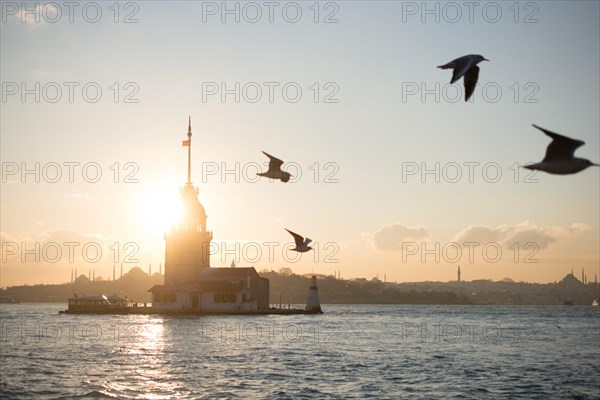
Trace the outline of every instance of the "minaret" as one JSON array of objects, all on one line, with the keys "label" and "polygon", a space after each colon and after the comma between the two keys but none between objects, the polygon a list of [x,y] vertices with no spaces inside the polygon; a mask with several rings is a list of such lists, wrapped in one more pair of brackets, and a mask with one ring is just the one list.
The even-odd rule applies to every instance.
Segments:
[{"label": "minaret", "polygon": [[148,276],[151,276],[151,264],[149,264],[148,272]]},{"label": "minaret", "polygon": [[584,269],[582,267],[582,273],[581,277],[582,275],[581,282],[584,283],[585,283]]},{"label": "minaret", "polygon": [[162,261],[159,265],[159,275],[162,275]]},{"label": "minaret", "polygon": [[461,274],[460,265],[458,265],[457,274],[457,282],[461,282]]},{"label": "minaret", "polygon": [[182,142],[182,147],[188,147],[187,181],[184,187],[180,189],[180,193],[182,208],[182,218],[174,224],[170,232],[165,235],[166,246],[165,251],[165,285],[177,284],[186,281],[195,281],[203,269],[210,268],[210,243],[212,239],[212,232],[206,230],[206,224],[207,216],[204,208],[198,199],[199,190],[193,186],[191,178],[191,153],[192,139],[191,116],[188,123],[187,140]]},{"label": "minaret", "polygon": [[115,274],[116,268],[115,264],[113,264],[113,281],[115,281]]},{"label": "minaret", "polygon": [[73,283],[74,277],[73,279],[74,273],[73,268],[71,271],[71,283]]},{"label": "minaret", "polygon": [[121,263],[120,270],[120,280],[123,276],[123,263]]}]

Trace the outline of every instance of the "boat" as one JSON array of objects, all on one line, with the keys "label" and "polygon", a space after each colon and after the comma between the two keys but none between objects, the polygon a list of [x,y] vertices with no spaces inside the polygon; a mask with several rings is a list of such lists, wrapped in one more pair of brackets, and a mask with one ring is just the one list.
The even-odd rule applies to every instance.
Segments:
[{"label": "boat", "polygon": [[98,295],[96,296],[88,296],[78,297],[78,296],[68,299],[68,309],[60,312],[62,314],[127,314],[133,306],[133,303],[126,296],[125,298],[114,295],[112,296]]},{"label": "boat", "polygon": [[600,298],[596,298],[598,299],[594,299],[592,302],[592,306],[599,306],[600,304]]}]

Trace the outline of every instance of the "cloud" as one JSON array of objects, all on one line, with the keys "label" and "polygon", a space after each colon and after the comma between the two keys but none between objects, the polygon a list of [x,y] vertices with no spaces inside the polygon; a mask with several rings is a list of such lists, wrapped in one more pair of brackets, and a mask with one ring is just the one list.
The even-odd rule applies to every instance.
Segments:
[{"label": "cloud", "polygon": [[[61,230],[63,231],[46,231],[42,236],[32,237],[25,235],[12,235],[6,232],[0,232],[0,238],[2,242],[0,254],[3,262],[31,263],[48,262],[53,263],[60,261],[79,262],[87,257],[90,259],[107,260],[114,254],[109,250],[110,243],[107,237],[96,234],[86,234],[75,231]],[[94,247],[84,253],[83,248]]]},{"label": "cloud", "polygon": [[11,237],[8,233],[1,231],[0,232],[0,242],[4,242],[11,241]]},{"label": "cloud", "polygon": [[103,243],[108,241],[108,239],[98,234],[86,234],[75,231],[67,230],[57,230],[55,231],[48,231],[44,233],[47,239],[43,242],[57,242],[61,243],[63,242],[90,243],[90,242]]},{"label": "cloud", "polygon": [[428,239],[428,233],[426,227],[420,225],[412,227],[397,223],[382,226],[378,231],[373,234],[372,239],[376,249],[380,251],[402,251],[402,243],[407,241],[424,240]]},{"label": "cloud", "polygon": [[24,24],[30,27],[35,27],[44,26],[46,23],[46,18],[53,20],[60,16],[58,8],[53,4],[34,3],[35,5],[22,2],[19,5],[15,2],[3,7],[3,22],[8,22],[9,18],[16,22]]},{"label": "cloud", "polygon": [[33,240],[32,238],[24,234],[18,235],[12,235],[4,231],[0,231],[0,241],[3,242],[28,242]]},{"label": "cloud", "polygon": [[4,231],[0,231],[0,257],[3,264],[10,258],[15,256],[15,250],[19,247],[21,243],[27,243],[32,242],[32,238],[28,236],[24,235],[12,235]]},{"label": "cloud", "polygon": [[486,243],[494,242],[504,246],[509,247],[517,243],[522,246],[529,242],[535,243],[540,249],[544,249],[554,242],[578,237],[591,230],[591,226],[581,223],[574,223],[567,227],[555,226],[538,226],[529,221],[525,221],[515,225],[501,225],[494,228],[481,225],[473,225],[466,228],[461,231],[454,237],[453,241],[459,243],[469,242]]},{"label": "cloud", "polygon": [[472,225],[457,234],[452,241],[455,242],[479,242],[481,243],[496,242],[499,240],[501,232],[501,227],[495,228],[491,228],[486,226],[480,225]]}]

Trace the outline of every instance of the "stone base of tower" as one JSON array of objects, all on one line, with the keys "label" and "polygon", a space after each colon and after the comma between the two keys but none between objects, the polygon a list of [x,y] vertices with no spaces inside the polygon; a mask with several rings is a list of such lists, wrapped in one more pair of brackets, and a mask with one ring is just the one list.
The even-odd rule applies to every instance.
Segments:
[{"label": "stone base of tower", "polygon": [[149,290],[152,294],[152,310],[157,311],[190,312],[216,312],[220,313],[239,312],[264,311],[269,310],[269,279],[261,278],[253,267],[248,268],[204,268],[197,279],[170,285],[157,285]]}]

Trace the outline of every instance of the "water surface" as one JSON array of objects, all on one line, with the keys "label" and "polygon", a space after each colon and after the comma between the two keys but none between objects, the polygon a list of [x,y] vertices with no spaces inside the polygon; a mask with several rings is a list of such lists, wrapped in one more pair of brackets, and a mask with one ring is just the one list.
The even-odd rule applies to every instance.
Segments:
[{"label": "water surface", "polygon": [[318,399],[477,398],[600,398],[600,307],[591,307],[326,305],[324,315],[174,317],[139,315],[59,315],[58,311],[66,307],[61,304],[1,304],[0,308],[1,322],[1,398],[29,398],[208,399]]}]

